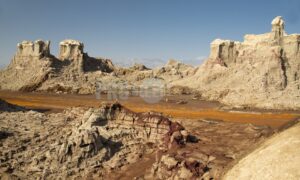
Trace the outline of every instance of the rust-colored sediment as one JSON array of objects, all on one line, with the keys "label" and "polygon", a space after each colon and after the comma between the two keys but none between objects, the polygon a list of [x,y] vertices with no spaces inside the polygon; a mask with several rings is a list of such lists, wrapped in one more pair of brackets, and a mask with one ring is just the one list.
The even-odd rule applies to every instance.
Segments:
[{"label": "rust-colored sediment", "polygon": [[[194,111],[179,109],[173,109],[153,108],[152,106],[151,110],[162,112],[165,114],[170,115],[177,118],[194,119],[208,119],[221,120],[230,122],[245,123],[251,123],[257,125],[266,125],[270,126],[274,128],[278,128],[293,120],[300,116],[297,114],[278,113],[274,114],[268,113],[255,113],[234,112],[222,111],[214,109],[206,109],[198,111]],[[144,112],[149,110],[149,107],[135,107],[134,105],[126,104],[125,106],[134,111],[139,112]]]},{"label": "rust-colored sediment", "polygon": [[[176,118],[191,119],[211,119],[242,123],[251,123],[257,125],[266,125],[274,128],[278,128],[299,117],[300,113],[292,112],[289,113],[285,112],[280,113],[262,112],[253,113],[251,112],[240,112],[222,111],[217,109],[217,105],[213,105],[207,101],[207,105],[203,102],[192,101],[183,105],[179,105],[175,103],[170,103],[162,102],[154,104],[145,103],[141,98],[132,97],[125,101],[121,101],[122,104],[129,109],[136,112],[157,111]],[[10,103],[22,106],[41,109],[48,109],[52,110],[54,109],[58,110],[73,106],[96,107],[100,106],[102,101],[95,98],[95,96],[73,95],[60,95],[52,94],[30,93],[11,92],[5,91],[0,91],[0,98],[5,100]]]}]

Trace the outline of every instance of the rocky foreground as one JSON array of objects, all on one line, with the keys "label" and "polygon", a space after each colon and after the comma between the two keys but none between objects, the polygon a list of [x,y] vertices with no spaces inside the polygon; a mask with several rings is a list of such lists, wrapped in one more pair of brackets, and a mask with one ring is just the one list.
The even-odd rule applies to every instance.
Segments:
[{"label": "rocky foreground", "polygon": [[0,125],[0,178],[19,179],[63,179],[67,178],[80,179],[84,178],[91,179],[131,179],[135,178],[150,179],[219,179],[228,165],[248,151],[253,144],[262,140],[273,132],[267,127],[242,124],[228,123],[219,121],[201,120],[186,121],[182,119],[173,120],[165,117],[161,114],[152,112],[144,113],[136,113],[128,110],[117,103],[102,105],[98,108],[84,108],[78,107],[70,108],[58,113],[43,113],[12,105],[1,100]]},{"label": "rocky foreground", "polygon": [[4,90],[25,91],[39,91],[61,93],[93,94],[97,91],[98,83],[105,84],[121,85],[131,91],[139,89],[147,79],[162,80],[169,93],[177,94],[189,94],[193,93],[198,97],[207,100],[215,100],[232,107],[241,108],[245,107],[269,109],[289,109],[294,110],[300,108],[300,82],[299,78],[300,64],[300,34],[294,34],[288,35],[285,31],[284,20],[280,17],[276,17],[272,22],[271,32],[258,35],[246,35],[243,42],[216,39],[211,44],[211,52],[209,57],[200,67],[194,67],[171,60],[165,66],[151,69],[139,64],[127,68],[115,66],[110,59],[90,57],[85,51],[83,43],[73,40],[65,40],[60,43],[60,52],[57,58],[50,54],[50,43],[39,40],[34,42],[24,41],[18,45],[16,53],[10,65],[0,72],[0,89]]}]

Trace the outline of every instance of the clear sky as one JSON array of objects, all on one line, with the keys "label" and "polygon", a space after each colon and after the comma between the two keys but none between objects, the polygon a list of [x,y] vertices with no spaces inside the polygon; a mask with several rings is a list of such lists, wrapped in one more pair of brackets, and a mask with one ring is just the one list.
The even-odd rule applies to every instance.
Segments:
[{"label": "clear sky", "polygon": [[0,66],[7,65],[15,52],[17,43],[23,40],[34,40],[38,39],[51,40],[51,51],[53,55],[58,55],[58,43],[62,40],[69,38],[82,41],[85,45],[85,50],[90,56],[111,58],[115,62],[127,64],[133,61],[142,62],[149,64],[164,62],[171,58],[194,64],[200,64],[202,58],[209,56],[209,45],[211,41],[217,38],[237,40],[242,40],[245,33],[257,34],[267,32],[271,30],[270,22],[277,15],[283,16],[286,22],[286,32],[291,33],[300,33],[300,0],[195,0],[70,0],[0,0]]}]

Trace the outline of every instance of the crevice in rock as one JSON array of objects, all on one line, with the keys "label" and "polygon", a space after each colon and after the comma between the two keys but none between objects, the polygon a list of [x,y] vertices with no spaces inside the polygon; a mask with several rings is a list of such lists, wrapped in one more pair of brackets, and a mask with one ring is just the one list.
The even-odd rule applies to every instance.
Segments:
[{"label": "crevice in rock", "polygon": [[282,82],[283,89],[285,89],[287,87],[288,81],[286,71],[287,71],[286,67],[287,69],[287,60],[284,56],[284,51],[285,50],[281,49],[280,54],[280,63],[283,77],[282,78],[283,81]]}]

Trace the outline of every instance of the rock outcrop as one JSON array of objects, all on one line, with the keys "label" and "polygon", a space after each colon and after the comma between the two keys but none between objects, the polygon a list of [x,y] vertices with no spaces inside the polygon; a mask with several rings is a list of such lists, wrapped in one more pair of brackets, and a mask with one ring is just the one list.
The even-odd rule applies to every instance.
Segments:
[{"label": "rock outcrop", "polygon": [[84,69],[84,54],[83,50],[84,46],[83,43],[80,42],[75,40],[65,40],[61,42],[60,41],[59,55],[59,59],[63,61],[67,60],[71,62],[72,62],[77,69],[79,73],[83,73]]},{"label": "rock outcrop", "polygon": [[28,41],[24,41],[17,45],[17,51],[10,64],[7,68],[0,72],[0,89],[17,90],[23,90],[32,91],[38,87],[46,80],[47,80],[48,76],[53,69],[52,65],[55,59],[50,53],[49,47],[50,43],[49,40],[45,42],[41,40],[38,40],[34,42]]},{"label": "rock outcrop", "polygon": [[18,43],[17,48],[17,56],[21,57],[26,58],[30,56],[35,57],[39,59],[43,58],[45,56],[49,56],[50,54],[50,41],[47,41],[45,42],[41,40],[38,40],[34,42],[28,41],[23,41],[22,43]]},{"label": "rock outcrop", "polygon": [[83,43],[76,40],[63,40],[65,41],[61,41],[59,45],[60,45],[59,51],[60,49],[59,55],[59,59],[64,60],[73,60],[81,58],[82,60],[84,52],[83,51],[84,46]]},{"label": "rock outcrop", "polygon": [[[95,174],[99,177],[103,176],[113,170],[117,170],[128,164],[136,162],[144,156],[159,149],[165,151],[183,146],[189,142],[189,133],[178,123],[174,122],[158,113],[135,113],[128,110],[117,103],[112,104],[105,104],[99,108],[93,108],[86,110],[78,108],[74,108],[63,113],[53,114],[46,117],[45,114],[32,111],[24,112],[17,112],[13,114],[6,114],[12,117],[19,117],[29,124],[23,124],[15,129],[9,127],[8,123],[12,123],[13,118],[8,120],[1,128],[2,136],[6,138],[7,132],[14,134],[13,138],[20,136],[33,139],[31,139],[22,145],[28,147],[19,151],[19,152],[26,151],[15,165],[11,164],[14,158],[9,155],[10,149],[1,149],[0,157],[0,174],[9,173],[9,168],[16,170],[12,175],[24,178],[28,176],[34,177],[55,178],[59,177],[63,178],[86,177],[90,174]],[[34,147],[29,147],[29,144],[44,144],[36,153]],[[22,131],[23,126],[30,127],[24,135]],[[18,143],[22,143],[22,139],[16,143],[13,146],[18,149]],[[17,170],[25,162],[28,166]],[[0,113],[1,122],[6,115]],[[36,131],[43,128],[45,128],[44,131]],[[58,127],[61,131],[55,131]],[[12,152],[12,156],[18,152]],[[27,158],[33,159],[27,162]],[[47,122],[48,118],[53,120]],[[51,131],[52,136],[47,131]],[[98,172],[93,171],[97,169]]]},{"label": "rock outcrop", "polygon": [[132,112],[123,107],[117,103],[110,105],[105,105],[98,109],[89,109],[83,116],[79,127],[76,127],[69,139],[68,143],[63,145],[65,147],[63,152],[67,152],[69,147],[71,152],[75,152],[72,148],[72,144],[81,148],[83,147],[92,152],[98,151],[102,147],[101,142],[105,141],[122,142],[123,145],[127,143],[126,141],[138,141],[145,144],[150,143],[154,144],[162,149],[169,149],[175,146],[184,145],[188,140],[189,135],[180,124],[172,121],[158,113],[142,113],[140,114]]},{"label": "rock outcrop", "polygon": [[138,86],[138,87],[142,84],[144,80],[149,79],[158,79],[163,80],[163,82],[167,85],[172,82],[190,76],[194,74],[196,70],[193,66],[187,65],[175,60],[171,59],[164,66],[155,68],[153,69],[149,69],[140,65],[134,65],[133,67],[127,68],[119,68],[114,72],[116,77],[115,79],[121,79],[126,81],[134,86]]},{"label": "rock outcrop", "polygon": [[[60,42],[59,57],[60,60],[69,62],[69,64],[73,66],[72,70],[80,74],[92,71],[96,71],[109,72],[113,71],[114,67],[114,66],[111,61],[107,59],[95,58],[89,57],[87,53],[84,52],[84,44],[81,42],[76,40],[72,40],[68,39],[70,40],[65,40]],[[68,72],[71,73],[73,72]]]},{"label": "rock outcrop", "polygon": [[271,131],[269,127],[259,127],[248,124],[232,123],[204,119],[196,121],[181,121],[181,123],[193,136],[197,137],[195,143],[188,143],[182,148],[177,149],[177,151],[166,152],[156,151],[156,160],[151,169],[151,174],[157,179],[205,179],[221,179],[225,169],[236,159],[237,159],[244,155],[245,151],[248,152],[250,147],[258,141],[262,140],[266,137],[270,135]]},{"label": "rock outcrop", "polygon": [[300,108],[300,82],[299,78],[300,64],[300,34],[294,34],[288,35],[285,31],[284,20],[280,17],[276,17],[272,22],[271,32],[258,35],[245,35],[243,42],[217,39],[211,43],[211,52],[209,57],[206,62],[197,68],[183,64],[174,60],[170,60],[165,66],[152,69],[147,68],[142,65],[136,65],[129,68],[125,68],[114,66],[111,60],[102,58],[94,58],[85,53],[83,43],[75,40],[65,40],[60,43],[60,50],[59,57],[56,58],[50,54],[49,45],[51,43],[41,41],[31,42],[25,41],[18,45],[18,50],[11,64],[4,70],[0,72],[1,89],[16,90],[39,91],[62,93],[68,93],[91,94],[96,92],[97,83],[110,84],[114,82],[124,82],[133,89],[138,89],[148,79],[162,80],[166,86],[172,90],[168,92],[187,92],[179,89],[189,88],[189,93],[195,93],[200,97],[207,100],[216,100],[230,106],[234,106],[239,108],[250,107],[273,109],[295,109]]},{"label": "rock outcrop", "polygon": [[50,54],[50,42],[38,40],[34,42],[24,41],[17,45],[17,51],[10,65],[0,72],[0,80],[1,84],[0,89],[19,91],[52,91],[59,92],[59,91],[71,93],[90,93],[95,92],[95,86],[96,78],[100,76],[101,78],[101,73],[111,73],[115,68],[110,59],[97,58],[89,57],[87,53],[84,53],[83,43],[75,40],[65,40],[60,43],[60,52],[58,58]]},{"label": "rock outcrop", "polygon": [[141,64],[136,64],[132,67],[127,68],[115,67],[111,60],[103,58],[97,58],[91,57],[86,53],[84,51],[84,45],[82,42],[75,40],[68,39],[60,42],[59,53],[58,58],[50,54],[50,42],[46,42],[39,40],[34,42],[24,41],[18,44],[17,52],[10,66],[0,72],[0,80],[1,84],[0,89],[22,91],[41,91],[61,93],[68,93],[91,94],[96,92],[97,83],[100,82],[107,84],[118,81],[123,81],[136,89],[142,84],[145,79],[151,78],[163,80],[166,84],[173,81],[189,76],[195,73],[195,68],[184,64],[174,60],[170,60],[165,66],[152,69],[150,69]]},{"label": "rock outcrop", "polygon": [[[219,179],[225,167],[257,141],[265,138],[270,132],[269,128],[247,124],[229,123],[219,121],[203,120],[170,119],[158,113],[151,112],[143,113],[136,113],[129,110],[117,103],[104,104],[96,108],[86,108],[80,107],[68,108],[61,112],[43,113],[32,110],[6,111],[0,111],[0,179],[80,179],[84,178],[93,179],[118,179],[122,178],[129,179],[139,178],[152,179],[172,179],[176,178],[191,179]],[[0,101],[0,107],[4,104],[3,108],[7,110],[7,103]]]},{"label": "rock outcrop", "polygon": [[296,109],[300,107],[300,83],[299,79],[300,63],[300,52],[299,50],[300,38],[299,34],[286,35],[284,28],[284,20],[280,17],[276,17],[272,22],[272,32],[259,35],[245,35],[244,42],[238,42],[234,41],[217,39],[211,43],[211,52],[209,57],[204,64],[199,67],[199,69],[194,76],[187,78],[175,83],[177,85],[185,85],[200,91],[203,98],[211,100],[218,100],[227,105],[241,107],[240,106],[276,109],[284,108],[287,109]]},{"label": "rock outcrop", "polygon": [[203,163],[200,159],[187,158],[182,155],[171,155],[167,154],[169,155],[163,155],[158,162],[157,162],[153,165],[152,170],[153,173],[156,178],[161,180],[166,179],[198,179],[203,178],[207,175],[207,179],[212,179],[214,178],[208,175],[209,168],[207,166],[207,162]]},{"label": "rock outcrop", "polygon": [[60,51],[58,60],[55,66],[57,69],[56,73],[52,74],[51,79],[49,79],[38,88],[37,91],[43,91],[61,93],[73,93],[88,94],[95,93],[96,89],[96,84],[99,78],[105,76],[114,71],[115,67],[111,60],[102,58],[95,58],[88,56],[88,54],[84,52],[84,47],[83,43],[75,40],[65,40],[60,43]]}]

